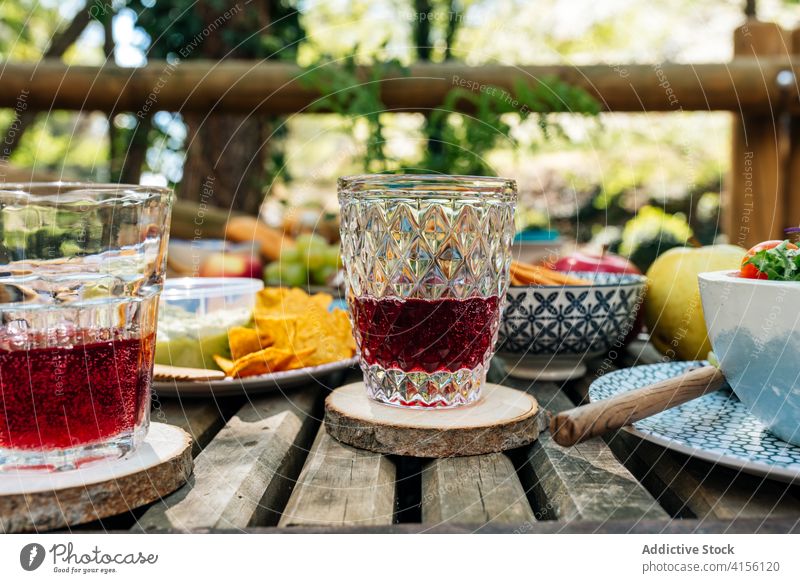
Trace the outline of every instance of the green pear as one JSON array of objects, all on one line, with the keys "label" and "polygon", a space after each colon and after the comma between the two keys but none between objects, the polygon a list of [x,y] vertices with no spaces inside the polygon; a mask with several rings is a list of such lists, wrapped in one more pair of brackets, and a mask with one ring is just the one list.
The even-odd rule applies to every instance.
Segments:
[{"label": "green pear", "polygon": [[661,353],[672,359],[679,360],[705,359],[711,347],[707,334],[700,295],[697,274],[704,272],[739,269],[745,250],[735,245],[714,245],[697,248],[683,247],[670,249],[658,257],[647,272],[648,288],[645,304],[645,321],[651,333],[651,341]]}]

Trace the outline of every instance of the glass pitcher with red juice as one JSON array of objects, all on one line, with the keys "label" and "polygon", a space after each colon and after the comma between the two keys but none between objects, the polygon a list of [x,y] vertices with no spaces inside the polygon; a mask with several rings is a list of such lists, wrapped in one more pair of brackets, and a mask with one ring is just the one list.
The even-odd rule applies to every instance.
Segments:
[{"label": "glass pitcher with red juice", "polygon": [[122,456],[143,441],[149,424],[150,394],[158,301],[165,269],[167,234],[172,198],[171,191],[158,187],[69,183],[0,184],[0,469],[71,469],[91,461]]},{"label": "glass pitcher with red juice", "polygon": [[348,285],[348,300],[368,396],[387,404],[420,408],[460,406],[478,400],[496,340],[502,306],[507,287],[517,188],[513,180],[486,177],[425,175],[369,175],[343,178],[339,181],[342,251]]}]

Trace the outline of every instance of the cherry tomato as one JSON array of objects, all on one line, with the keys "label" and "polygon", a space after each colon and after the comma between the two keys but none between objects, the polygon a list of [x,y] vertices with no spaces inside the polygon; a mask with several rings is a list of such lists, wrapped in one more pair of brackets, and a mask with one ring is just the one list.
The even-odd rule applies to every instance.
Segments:
[{"label": "cherry tomato", "polygon": [[[752,247],[745,255],[742,261],[740,272],[740,277],[755,279],[768,279],[768,275],[758,270],[755,265],[749,264],[745,265],[747,261],[760,251],[771,249],[781,244],[784,241],[778,240],[768,240],[760,243]],[[798,246],[792,243],[788,243],[786,248],[793,249],[798,249]]]}]

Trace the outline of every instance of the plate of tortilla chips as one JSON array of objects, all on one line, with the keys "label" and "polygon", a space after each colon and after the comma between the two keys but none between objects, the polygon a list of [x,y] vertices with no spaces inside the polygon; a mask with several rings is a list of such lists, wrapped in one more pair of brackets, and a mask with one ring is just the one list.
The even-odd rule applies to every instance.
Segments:
[{"label": "plate of tortilla chips", "polygon": [[230,327],[227,332],[230,355],[212,354],[216,366],[226,374],[226,379],[215,381],[174,381],[153,383],[154,390],[161,396],[201,396],[265,392],[288,388],[315,380],[320,382],[333,373],[353,366],[357,363],[355,342],[347,312],[340,308],[331,308],[333,297],[325,293],[308,294],[300,288],[270,287],[257,292],[252,318],[246,325]]}]

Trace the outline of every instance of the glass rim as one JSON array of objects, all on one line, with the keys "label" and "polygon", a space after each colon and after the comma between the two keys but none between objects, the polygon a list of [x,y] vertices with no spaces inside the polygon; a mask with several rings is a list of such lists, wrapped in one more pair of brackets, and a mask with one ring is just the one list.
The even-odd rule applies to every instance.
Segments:
[{"label": "glass rim", "polygon": [[424,198],[449,197],[454,195],[486,199],[515,200],[517,195],[516,180],[506,178],[468,175],[419,174],[362,174],[342,177],[338,179],[338,195],[356,198]]},{"label": "glass rim", "polygon": [[78,201],[91,204],[106,204],[110,202],[141,201],[149,200],[155,195],[163,199],[168,199],[174,196],[173,189],[162,186],[120,183],[111,183],[76,181],[35,181],[21,182],[14,182],[0,183],[0,200],[19,200],[29,202],[69,203]]},{"label": "glass rim", "polygon": [[[117,307],[129,304],[143,303],[160,297],[162,293],[163,284],[143,285],[140,291],[132,295],[116,296],[110,296],[78,300],[67,303],[58,304],[23,301],[0,301],[0,314],[7,312],[55,312],[72,309],[83,309],[107,306],[112,307]],[[20,282],[9,278],[0,278],[0,285],[19,285]]]}]

